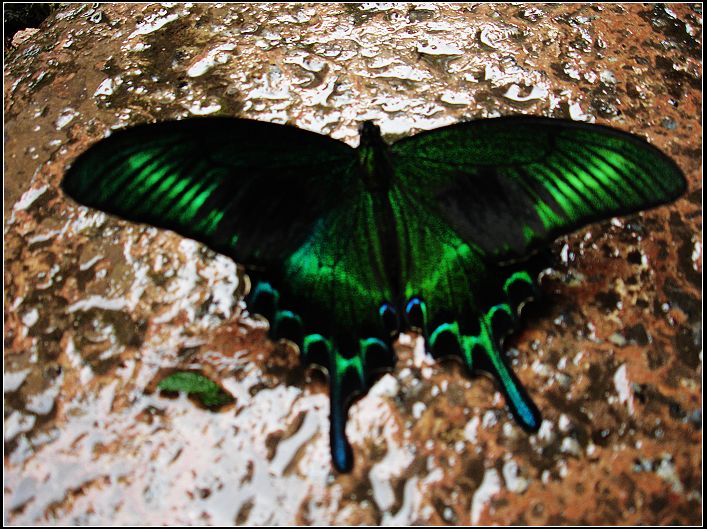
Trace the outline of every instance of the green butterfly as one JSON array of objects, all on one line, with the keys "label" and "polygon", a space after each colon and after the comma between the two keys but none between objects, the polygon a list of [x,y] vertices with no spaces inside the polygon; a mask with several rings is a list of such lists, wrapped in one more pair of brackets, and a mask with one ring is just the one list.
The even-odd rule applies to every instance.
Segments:
[{"label": "green butterfly", "polygon": [[396,362],[392,344],[398,334],[411,328],[421,332],[431,355],[459,357],[470,371],[483,370],[495,376],[513,415],[530,432],[540,426],[540,414],[509,367],[499,344],[505,333],[517,326],[519,307],[533,295],[537,276],[532,257],[556,238],[593,221],[634,212],[673,201],[687,189],[683,173],[671,159],[640,138],[608,127],[545,118],[518,116],[461,123],[408,137],[389,145],[383,141],[379,128],[370,122],[363,123],[358,149],[328,137],[289,126],[232,118],[203,118],[139,126],[115,133],[91,147],[74,162],[63,181],[63,190],[78,202],[131,220],[166,228],[199,241],[245,265],[254,283],[246,303],[250,311],[269,318],[273,338],[288,338],[300,346],[303,363],[316,363],[328,370],[330,382],[330,439],[334,466],[345,473],[353,466],[352,452],[344,432],[351,397],[367,392],[380,370],[390,370]]}]

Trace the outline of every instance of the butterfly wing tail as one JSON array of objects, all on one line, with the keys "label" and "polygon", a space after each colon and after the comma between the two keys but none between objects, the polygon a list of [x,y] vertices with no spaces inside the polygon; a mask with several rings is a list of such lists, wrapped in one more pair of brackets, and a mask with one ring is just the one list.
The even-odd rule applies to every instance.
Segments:
[{"label": "butterfly wing tail", "polygon": [[[527,431],[535,431],[540,427],[541,419],[540,412],[509,365],[501,347],[503,339],[516,327],[520,313],[527,302],[537,297],[538,293],[534,278],[545,260],[543,256],[524,269],[515,267],[496,291],[501,293],[500,297],[473,321],[449,321],[431,326],[425,324],[427,309],[423,301],[414,300],[408,304],[408,321],[418,322],[414,325],[422,329],[427,341],[427,348],[435,358],[454,356],[460,359],[470,372],[482,371],[491,375],[497,382],[515,419]],[[433,329],[431,333],[426,332],[427,327]]]},{"label": "butterfly wing tail", "polygon": [[479,320],[479,328],[478,332],[464,331],[458,322],[446,323],[438,326],[428,337],[428,346],[434,357],[453,356],[459,357],[470,372],[480,370],[491,374],[498,383],[510,410],[520,425],[528,431],[535,431],[540,427],[541,417],[539,411],[508,364],[501,350],[500,344],[501,340],[494,321],[501,316],[510,317],[511,308],[506,303],[492,306]]},{"label": "butterfly wing tail", "polygon": [[302,349],[303,357],[303,363],[320,365],[326,369],[329,375],[330,411],[330,444],[332,459],[335,468],[340,472],[349,472],[353,465],[353,453],[345,432],[350,402],[353,396],[366,390],[365,380],[362,363],[359,356],[354,356],[349,359],[344,358],[338,351],[332,342],[319,334],[310,334],[305,337]]},{"label": "butterfly wing tail", "polygon": [[[511,411],[519,424],[528,431],[538,431],[541,421],[540,412],[511,368],[501,348],[501,342],[516,326],[516,322],[526,304],[538,297],[539,293],[535,278],[548,262],[548,255],[543,252],[526,263],[524,268],[513,271],[504,282],[502,288],[504,301],[491,307],[480,319],[480,332],[475,336],[464,337],[465,353],[471,369],[475,361],[477,368],[492,374],[499,384]],[[476,358],[471,357],[475,354]]]},{"label": "butterfly wing tail", "polygon": [[305,332],[305,326],[299,314],[281,308],[280,292],[267,281],[256,281],[255,286],[246,301],[249,311],[266,317],[271,323],[270,334],[273,339],[288,339],[300,347],[302,364],[307,365],[319,365],[327,370],[329,377],[330,409],[330,442],[333,465],[340,472],[349,472],[353,466],[353,454],[351,446],[346,437],[346,426],[349,408],[356,398],[368,391],[381,371],[390,370],[395,363],[395,357],[391,344],[377,338],[370,337],[363,339],[349,336],[336,339],[330,339],[321,334]]},{"label": "butterfly wing tail", "polygon": [[376,338],[359,339],[352,354],[342,354],[341,350],[350,350],[348,347],[343,349],[335,342],[317,334],[312,334],[305,337],[302,349],[304,363],[321,365],[326,368],[329,374],[330,394],[330,442],[332,458],[335,468],[340,472],[349,472],[353,465],[353,452],[345,432],[349,409],[355,398],[367,392],[373,383],[379,370],[389,369],[394,365],[395,359],[391,346]]},{"label": "butterfly wing tail", "polygon": [[536,431],[540,428],[541,418],[539,410],[527,393],[517,377],[510,367],[506,358],[503,354],[500,345],[501,340],[495,330],[494,321],[501,315],[510,317],[511,308],[506,304],[500,304],[492,307],[480,320],[480,332],[475,335],[461,335],[461,340],[463,355],[465,363],[470,370],[480,370],[491,374],[498,383],[510,410],[519,424],[528,431]]}]

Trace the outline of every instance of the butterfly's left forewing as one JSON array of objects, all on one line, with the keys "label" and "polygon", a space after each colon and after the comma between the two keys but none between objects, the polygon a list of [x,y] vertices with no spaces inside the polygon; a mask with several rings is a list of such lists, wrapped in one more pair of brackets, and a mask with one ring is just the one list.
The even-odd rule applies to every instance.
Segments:
[{"label": "butterfly's left forewing", "polygon": [[80,203],[135,221],[169,229],[202,242],[243,264],[269,267],[280,262],[305,240],[316,218],[337,206],[354,158],[354,150],[344,144],[327,137],[292,127],[247,120],[220,118],[202,118],[139,126],[119,131],[91,147],[73,163],[62,183],[65,192]]}]

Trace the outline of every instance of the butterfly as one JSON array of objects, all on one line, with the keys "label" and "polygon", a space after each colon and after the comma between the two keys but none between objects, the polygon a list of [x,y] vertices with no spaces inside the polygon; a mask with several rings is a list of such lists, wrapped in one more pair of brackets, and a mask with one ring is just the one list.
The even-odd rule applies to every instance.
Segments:
[{"label": "butterfly", "polygon": [[512,116],[459,123],[385,143],[379,127],[369,121],[362,123],[358,148],[316,133],[289,126],[236,118],[199,118],[143,125],[118,131],[86,150],[69,168],[62,183],[63,191],[80,203],[127,219],[171,230],[198,241],[246,266],[253,286],[246,300],[249,311],[267,317],[273,339],[286,338],[299,346],[303,363],[320,365],[328,371],[330,394],[330,438],[333,466],[344,473],[353,466],[352,448],[344,435],[349,407],[354,396],[365,394],[381,371],[393,369],[396,359],[393,344],[399,333],[412,329],[424,336],[426,350],[435,357],[458,357],[470,372],[485,371],[495,378],[516,421],[529,432],[539,429],[540,413],[509,366],[500,343],[506,334],[519,326],[520,307],[537,293],[537,272],[532,259],[555,239],[594,221],[624,215],[671,202],[686,192],[686,180],[680,168],[665,154],[639,137],[609,127],[541,117]]}]

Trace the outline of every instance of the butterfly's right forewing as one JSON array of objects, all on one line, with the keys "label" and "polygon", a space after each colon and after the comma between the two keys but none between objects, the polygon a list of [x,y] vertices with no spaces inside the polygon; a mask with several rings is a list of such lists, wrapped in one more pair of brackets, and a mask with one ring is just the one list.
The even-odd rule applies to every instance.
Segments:
[{"label": "butterfly's right forewing", "polygon": [[569,233],[590,222],[635,212],[667,203],[679,197],[686,189],[685,177],[675,163],[658,149],[636,136],[603,126],[540,117],[515,116],[463,123],[419,134],[402,140],[393,145],[400,180],[432,208],[467,241],[478,246],[494,261],[518,260],[562,235]]}]

